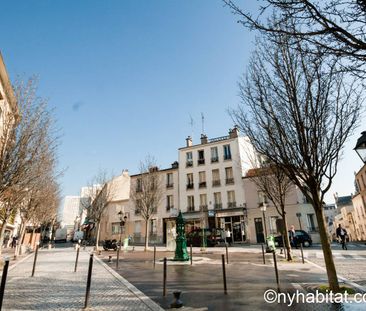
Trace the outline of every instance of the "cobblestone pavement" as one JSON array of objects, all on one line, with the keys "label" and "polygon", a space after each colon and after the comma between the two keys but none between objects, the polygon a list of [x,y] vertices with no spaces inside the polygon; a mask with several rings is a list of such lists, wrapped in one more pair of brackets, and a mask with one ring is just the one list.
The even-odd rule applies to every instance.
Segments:
[{"label": "cobblestone pavement", "polygon": [[[89,255],[88,251],[80,251],[78,270],[74,274],[74,266],[76,255],[76,250],[70,249],[39,250],[37,264],[34,277],[31,277],[34,255],[29,256],[9,269],[2,310],[81,310],[84,306]],[[89,310],[152,310],[157,311],[162,309],[133,286],[96,258],[94,262],[89,304]]]}]

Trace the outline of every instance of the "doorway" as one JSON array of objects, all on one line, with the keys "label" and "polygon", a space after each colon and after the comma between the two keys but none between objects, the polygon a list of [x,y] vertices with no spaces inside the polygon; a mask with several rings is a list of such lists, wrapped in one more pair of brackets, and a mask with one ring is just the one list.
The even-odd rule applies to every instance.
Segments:
[{"label": "doorway", "polygon": [[263,243],[265,242],[264,238],[263,225],[262,218],[254,218],[255,226],[256,235],[257,243]]}]

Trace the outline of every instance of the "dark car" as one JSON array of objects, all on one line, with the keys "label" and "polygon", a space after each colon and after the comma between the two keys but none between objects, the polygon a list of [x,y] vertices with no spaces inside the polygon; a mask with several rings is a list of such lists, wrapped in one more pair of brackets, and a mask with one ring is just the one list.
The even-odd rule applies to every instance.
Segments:
[{"label": "dark car", "polygon": [[[297,246],[301,244],[305,247],[309,247],[312,245],[312,241],[311,237],[308,233],[303,230],[295,230],[295,241],[296,245],[294,246]],[[276,236],[274,239],[276,247],[277,246],[283,246],[283,242],[281,234],[280,236]]]},{"label": "dark car", "polygon": [[213,229],[206,228],[202,230],[203,229],[196,228],[198,229],[193,229],[193,230],[186,234],[187,246],[191,245],[196,247],[200,247],[202,246],[203,238],[203,233],[204,235],[205,246],[210,247],[216,246],[222,243],[224,244],[225,243],[223,231],[222,229],[218,229],[212,228]]}]

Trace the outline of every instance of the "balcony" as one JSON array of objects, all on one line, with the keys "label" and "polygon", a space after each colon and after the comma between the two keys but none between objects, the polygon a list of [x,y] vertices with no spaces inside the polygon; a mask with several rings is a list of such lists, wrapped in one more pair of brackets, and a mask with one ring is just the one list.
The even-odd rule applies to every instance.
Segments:
[{"label": "balcony", "polygon": [[226,185],[233,184],[234,184],[234,178],[227,178],[226,181]]},{"label": "balcony", "polygon": [[212,157],[211,159],[211,163],[214,163],[219,162],[219,158],[217,157]]},{"label": "balcony", "polygon": [[195,207],[193,206],[188,206],[187,209],[188,212],[194,212],[195,211]]},{"label": "balcony", "polygon": [[207,205],[200,205],[200,207],[199,205],[200,211],[204,212],[207,211],[208,207]]},{"label": "balcony", "polygon": [[167,185],[166,183],[166,188],[169,189],[169,188],[173,188],[174,184],[172,183],[168,183]]},{"label": "balcony", "polygon": [[221,185],[220,180],[213,180],[212,182],[212,186],[217,187],[215,186],[220,186]]},{"label": "balcony", "polygon": [[236,206],[236,202],[228,202],[228,208],[235,208]]},{"label": "balcony", "polygon": [[206,188],[206,182],[200,182],[199,184],[199,188]]},{"label": "balcony", "polygon": [[205,159],[198,159],[198,162],[197,160],[198,165],[204,165],[205,163]]},{"label": "balcony", "polygon": [[193,165],[193,161],[187,161],[186,163],[186,167],[192,167]]},{"label": "balcony", "polygon": [[188,183],[186,186],[186,188],[187,190],[194,189],[194,183]]},{"label": "balcony", "polygon": [[215,203],[214,205],[214,209],[222,209],[222,203]]}]

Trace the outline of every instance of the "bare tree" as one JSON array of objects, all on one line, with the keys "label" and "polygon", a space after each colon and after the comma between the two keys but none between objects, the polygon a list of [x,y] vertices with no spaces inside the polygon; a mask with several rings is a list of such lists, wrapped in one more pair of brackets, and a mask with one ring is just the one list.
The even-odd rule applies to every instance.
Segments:
[{"label": "bare tree", "polygon": [[[323,52],[342,57],[348,60],[342,64],[355,74],[365,75],[366,47],[366,2],[363,0],[328,0],[320,1],[298,0],[264,0],[260,1],[258,13],[254,14],[245,9],[241,8],[233,0],[223,0],[226,5],[240,18],[239,22],[250,29],[258,30],[265,34],[280,33],[288,35],[298,40],[303,40],[310,44],[310,52],[314,45]],[[282,26],[291,23],[291,28],[286,28]],[[275,40],[278,37],[271,37]]]},{"label": "bare tree", "polygon": [[162,199],[163,195],[163,186],[161,177],[156,162],[152,157],[148,156],[144,162],[140,162],[140,173],[137,177],[135,184],[131,184],[131,190],[130,195],[133,202],[134,202],[136,211],[142,216],[145,221],[145,252],[148,248],[149,234],[149,221],[153,213],[155,213]]},{"label": "bare tree", "polygon": [[5,118],[0,139],[0,191],[1,213],[2,221],[3,225],[0,234],[0,245],[2,245],[4,236],[5,228],[10,216],[14,214],[20,205],[27,196],[27,192],[38,178],[44,174],[44,166],[47,161],[55,162],[55,155],[58,142],[58,138],[55,134],[54,123],[55,119],[47,106],[47,101],[37,96],[37,83],[36,79],[32,78],[25,83],[20,80],[15,84],[14,91],[18,106],[19,112],[19,120],[15,120],[10,117]]},{"label": "bare tree", "polygon": [[278,213],[281,217],[283,221],[283,230],[282,235],[284,236],[284,240],[287,253],[287,260],[291,262],[292,258],[291,247],[288,232],[287,233],[288,227],[286,214],[286,198],[288,195],[294,188],[293,182],[290,180],[283,170],[274,165],[264,164],[266,163],[261,163],[259,168],[253,169],[249,171],[247,175],[250,179],[265,196],[272,202]]},{"label": "bare tree", "polygon": [[[113,182],[113,178],[108,178],[108,173],[104,170],[100,170],[92,179],[88,184],[88,199],[84,199],[80,201],[82,205],[87,211],[88,219],[93,222],[96,229],[96,234],[95,238],[96,248],[97,252],[99,249],[100,223],[100,222],[104,212],[105,211],[109,201],[113,198],[114,193],[114,189],[112,186]],[[111,180],[111,182],[108,181]]]},{"label": "bare tree", "polygon": [[257,43],[258,49],[252,59],[246,76],[239,85],[242,104],[233,114],[234,119],[251,141],[255,149],[285,173],[299,188],[313,206],[317,219],[330,289],[335,291],[339,290],[337,275],[324,221],[323,206],[324,196],[331,186],[344,144],[356,125],[359,116],[361,105],[360,92],[353,79],[345,80],[345,74],[338,70],[337,59],[329,59],[320,50],[318,54],[302,53],[301,42],[281,34],[275,34],[277,43],[261,41]]}]

